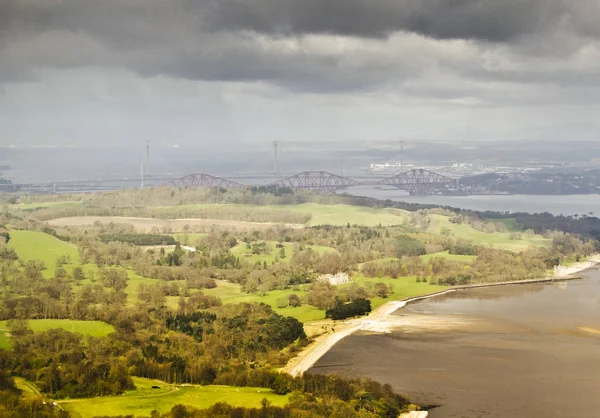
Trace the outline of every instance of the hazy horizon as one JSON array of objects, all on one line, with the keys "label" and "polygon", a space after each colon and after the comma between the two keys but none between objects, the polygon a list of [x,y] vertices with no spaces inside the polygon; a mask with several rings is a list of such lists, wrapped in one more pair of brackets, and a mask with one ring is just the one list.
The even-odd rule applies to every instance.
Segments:
[{"label": "hazy horizon", "polygon": [[600,5],[593,0],[506,0],[414,1],[405,0],[343,1],[289,0],[213,1],[109,0],[3,0],[0,5],[0,146],[20,145],[61,146],[143,144],[146,140],[170,145],[226,148],[231,145],[268,143],[277,140],[293,143],[333,141],[481,141],[498,140],[593,141],[600,136],[596,115],[600,109],[600,32],[597,25]]}]

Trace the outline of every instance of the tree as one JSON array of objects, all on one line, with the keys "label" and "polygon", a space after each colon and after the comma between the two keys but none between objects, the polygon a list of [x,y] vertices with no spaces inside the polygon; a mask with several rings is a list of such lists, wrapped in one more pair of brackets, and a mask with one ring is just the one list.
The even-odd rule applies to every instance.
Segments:
[{"label": "tree", "polygon": [[374,287],[374,291],[376,295],[383,298],[387,298],[391,292],[389,288],[385,283],[379,282],[380,283],[376,283]]},{"label": "tree", "polygon": [[13,261],[18,259],[18,256],[16,252],[10,247],[5,246],[7,245],[0,245],[0,260],[6,260]]},{"label": "tree", "polygon": [[397,257],[408,256],[420,256],[426,254],[426,248],[424,243],[416,239],[406,235],[403,235],[397,238]]},{"label": "tree", "polygon": [[322,282],[318,282],[313,284],[309,292],[308,297],[308,303],[320,309],[327,309],[331,307],[335,304],[335,292],[329,283]]},{"label": "tree", "polygon": [[77,266],[72,269],[72,276],[75,281],[85,280],[85,275],[83,269],[79,266]]},{"label": "tree", "polygon": [[344,304],[340,299],[337,299],[334,307],[326,311],[326,318],[330,318],[334,320],[338,320],[345,319],[350,317],[361,316],[371,312],[371,302],[366,299],[358,299],[352,302]]},{"label": "tree", "polygon": [[279,373],[276,377],[271,387],[274,392],[279,395],[285,395],[290,392],[291,381],[291,377],[287,374]]},{"label": "tree", "polygon": [[290,307],[297,307],[301,306],[301,301],[300,297],[296,294],[290,294],[288,298],[288,303]]}]

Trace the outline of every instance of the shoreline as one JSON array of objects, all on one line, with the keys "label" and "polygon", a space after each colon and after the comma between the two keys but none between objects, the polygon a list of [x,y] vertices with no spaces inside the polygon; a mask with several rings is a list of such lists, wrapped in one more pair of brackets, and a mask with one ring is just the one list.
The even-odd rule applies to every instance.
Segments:
[{"label": "shoreline", "polygon": [[578,262],[570,266],[560,266],[552,273],[543,278],[512,281],[457,286],[425,295],[388,302],[372,311],[369,315],[340,323],[334,332],[317,337],[315,341],[288,362],[281,370],[295,377],[307,371],[336,344],[344,338],[362,329],[373,329],[373,324],[382,322],[390,315],[410,303],[461,290],[490,287],[526,284],[547,283],[581,279],[572,275],[600,264],[600,254],[594,254],[585,261]]}]

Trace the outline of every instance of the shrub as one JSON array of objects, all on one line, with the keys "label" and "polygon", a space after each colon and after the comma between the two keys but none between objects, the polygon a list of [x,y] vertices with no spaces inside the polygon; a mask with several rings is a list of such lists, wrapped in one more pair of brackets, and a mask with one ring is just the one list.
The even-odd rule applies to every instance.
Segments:
[{"label": "shrub", "polygon": [[345,319],[351,317],[357,316],[361,316],[371,312],[371,303],[369,300],[361,298],[349,303],[344,303],[338,298],[334,307],[326,311],[326,318],[330,318],[334,320],[338,320]]}]

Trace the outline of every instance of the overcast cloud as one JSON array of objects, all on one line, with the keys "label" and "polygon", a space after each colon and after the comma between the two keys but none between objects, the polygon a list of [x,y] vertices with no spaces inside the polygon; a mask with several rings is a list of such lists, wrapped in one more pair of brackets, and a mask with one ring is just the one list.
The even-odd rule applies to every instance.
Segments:
[{"label": "overcast cloud", "polygon": [[[1,145],[26,144],[136,143],[148,139],[174,144],[201,143],[218,145],[226,141],[288,141],[426,139],[467,139],[538,138],[539,132],[547,132],[548,140],[593,139],[599,130],[594,123],[600,107],[600,4],[597,0],[97,0],[0,0],[0,82],[4,90],[0,103]],[[573,131],[572,125],[588,127]]]}]

